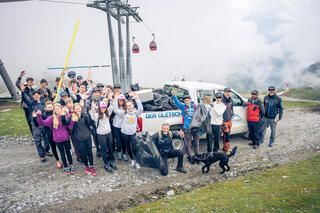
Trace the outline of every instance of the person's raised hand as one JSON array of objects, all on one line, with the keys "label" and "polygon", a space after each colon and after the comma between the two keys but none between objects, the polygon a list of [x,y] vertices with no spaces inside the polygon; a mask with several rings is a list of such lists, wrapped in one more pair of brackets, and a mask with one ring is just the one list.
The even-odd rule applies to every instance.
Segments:
[{"label": "person's raised hand", "polygon": [[172,95],[175,95],[175,91],[173,89],[171,92]]},{"label": "person's raised hand", "polygon": [[82,98],[79,102],[80,106],[83,107],[84,107],[84,100]]},{"label": "person's raised hand", "polygon": [[26,87],[25,87],[24,83],[20,82],[19,85],[19,86],[22,92],[23,91],[24,91]]},{"label": "person's raised hand", "polygon": [[41,110],[38,110],[36,113],[41,115],[42,114]]},{"label": "person's raised hand", "polygon": [[25,74],[26,72],[24,70],[20,72],[19,77],[22,78]]},{"label": "person's raised hand", "polygon": [[37,114],[34,110],[32,113],[32,117],[37,117]]},{"label": "person's raised hand", "polygon": [[184,138],[184,132],[181,130],[178,132],[181,138]]},{"label": "person's raised hand", "polygon": [[93,100],[91,103],[91,109],[95,109],[96,108],[96,104]]},{"label": "person's raised hand", "polygon": [[130,90],[129,92],[128,90],[128,94],[131,98],[132,97],[134,96],[134,92]]}]

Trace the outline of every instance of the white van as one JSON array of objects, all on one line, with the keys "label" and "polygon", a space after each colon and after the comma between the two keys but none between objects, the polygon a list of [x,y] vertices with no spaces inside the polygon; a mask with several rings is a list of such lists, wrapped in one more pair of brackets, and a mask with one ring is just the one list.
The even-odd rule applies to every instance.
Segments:
[{"label": "white van", "polygon": [[[174,81],[165,83],[163,89],[169,92],[174,90],[176,95],[181,102],[183,102],[182,98],[185,93],[189,94],[196,105],[200,104],[202,99],[205,95],[210,94],[214,97],[217,92],[223,93],[225,86],[209,83],[204,82],[186,81]],[[142,131],[147,131],[152,134],[160,130],[162,122],[166,122],[170,124],[171,130],[178,130],[182,129],[182,118],[180,108],[175,110],[165,111],[157,111],[145,112],[140,116],[141,118],[139,123],[142,127]],[[247,115],[246,105],[247,99],[243,98],[238,93],[231,89],[231,98],[233,99],[234,109],[234,116],[232,120],[232,125],[231,134],[236,134],[243,133],[247,137],[248,133],[247,120]],[[174,140],[174,148],[183,150],[185,145],[181,140]],[[202,137],[206,134],[200,133]]]}]

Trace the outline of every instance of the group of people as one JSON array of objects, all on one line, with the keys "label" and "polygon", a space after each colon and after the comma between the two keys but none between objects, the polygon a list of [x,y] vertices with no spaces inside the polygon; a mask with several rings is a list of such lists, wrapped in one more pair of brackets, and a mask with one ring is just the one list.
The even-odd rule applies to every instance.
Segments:
[{"label": "group of people", "polygon": [[[94,86],[91,78],[90,69],[86,80],[81,76],[72,71],[68,71],[68,85],[61,84],[61,80],[58,76],[53,91],[47,88],[48,83],[44,78],[40,82],[40,90],[33,90],[34,79],[30,77],[26,79],[26,83],[21,82],[25,72],[21,72],[16,82],[16,86],[21,90],[22,98],[22,106],[41,161],[46,163],[46,157],[54,156],[58,168],[63,168],[66,175],[77,173],[72,158],[71,141],[78,162],[85,165],[84,172],[96,175],[94,164],[92,148],[92,142],[94,142],[97,158],[102,158],[105,170],[110,173],[117,169],[115,155],[118,160],[130,161],[129,166],[139,170],[140,166],[136,159],[137,149],[135,136],[138,129],[137,120],[144,110],[137,94],[129,90],[127,99],[121,92],[121,87],[118,83],[112,86],[99,83]],[[171,132],[169,123],[163,123],[160,131],[154,134],[152,138],[162,158],[164,165],[160,170],[162,175],[168,175],[167,159],[178,157],[176,171],[183,173],[187,172],[183,166],[183,152],[173,148],[173,138],[179,138],[185,140],[187,158],[190,163],[194,164],[192,153],[199,154],[199,141],[200,133],[198,128],[191,128],[190,125],[197,106],[188,94],[183,95],[183,103],[179,101],[173,89],[172,94],[174,102],[181,111],[183,127],[179,132]],[[281,120],[283,108],[281,100],[275,93],[275,87],[269,86],[269,93],[262,102],[258,97],[258,91],[253,90],[247,104],[247,113],[248,127],[253,146],[256,150],[263,141],[265,130],[268,126],[272,127],[269,146],[273,146],[277,121]],[[232,119],[234,114],[230,88],[225,88],[223,93],[217,92],[213,101],[213,96],[207,95],[202,99],[202,103],[209,113],[211,118],[211,131],[207,133],[207,152],[217,152],[219,148],[219,141],[222,130],[223,134],[223,150],[226,154],[230,154],[230,134],[232,126]],[[57,91],[60,83],[60,90]],[[60,154],[58,156],[57,147]]]},{"label": "group of people", "polygon": [[[71,71],[68,72],[68,85],[61,84],[61,88],[58,92],[58,87],[60,82],[60,78],[56,79],[57,85],[52,92],[47,88],[48,82],[44,79],[40,80],[40,90],[33,90],[33,84],[34,80],[30,77],[26,79],[26,84],[21,81],[26,72],[22,71],[17,79],[16,86],[21,90],[22,98],[22,107],[24,110],[33,139],[35,143],[41,162],[46,162],[46,157],[50,157],[54,156],[57,163],[57,168],[64,168],[64,173],[67,175],[76,173],[71,152],[71,139],[77,162],[85,165],[84,173],[97,174],[94,168],[94,164],[92,148],[92,139],[95,145],[97,158],[102,157],[104,164],[104,169],[110,173],[117,169],[115,161],[114,152],[116,149],[118,160],[129,161],[129,156],[131,160],[130,166],[140,170],[140,165],[135,161],[136,149],[135,135],[137,130],[137,119],[143,111],[143,106],[136,93],[129,91],[129,101],[120,92],[121,86],[116,84],[112,87],[107,85],[105,89],[103,84],[99,83],[93,87],[91,79],[83,80],[82,76],[76,76],[75,72]],[[57,151],[57,147],[60,153],[60,159]]]}]

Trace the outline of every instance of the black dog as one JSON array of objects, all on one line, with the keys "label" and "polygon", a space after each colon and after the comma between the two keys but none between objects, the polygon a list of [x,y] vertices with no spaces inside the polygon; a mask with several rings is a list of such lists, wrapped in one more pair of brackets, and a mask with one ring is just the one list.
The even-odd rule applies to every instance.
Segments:
[{"label": "black dog", "polygon": [[[222,152],[210,152],[201,154],[197,154],[192,157],[192,159],[196,162],[202,162],[205,164],[202,168],[202,173],[208,173],[209,171],[210,165],[220,160],[219,165],[223,170],[223,171],[219,173],[222,174],[226,171],[229,171],[230,169],[229,164],[228,166],[229,158],[235,154],[237,150],[237,146],[235,146],[229,155],[226,154]],[[205,168],[207,168],[206,172],[205,169]],[[226,165],[227,169],[225,167]]]}]

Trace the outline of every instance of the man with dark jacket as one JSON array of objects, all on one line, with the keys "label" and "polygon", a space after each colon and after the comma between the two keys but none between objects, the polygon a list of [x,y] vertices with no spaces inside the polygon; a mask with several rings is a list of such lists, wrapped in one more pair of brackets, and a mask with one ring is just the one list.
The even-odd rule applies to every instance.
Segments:
[{"label": "man with dark jacket", "polygon": [[265,132],[267,127],[270,126],[271,130],[270,140],[269,143],[269,147],[272,147],[274,143],[276,127],[277,123],[281,120],[283,112],[283,108],[282,99],[278,96],[276,95],[274,86],[269,86],[268,90],[269,94],[268,95],[264,97],[264,103],[265,113],[264,118],[262,124],[260,135],[260,143],[263,143],[264,139]]},{"label": "man with dark jacket", "polygon": [[[26,86],[22,84],[21,83],[22,78],[25,74],[25,71],[22,71],[18,77],[16,84],[17,88],[21,91],[20,84],[24,86],[24,92],[31,100],[34,90],[32,87],[34,81],[33,78],[29,77],[26,79],[27,84]],[[32,121],[29,119],[31,118],[30,111],[28,108],[27,104],[26,103],[22,96],[21,105],[21,106],[23,109],[24,110],[26,119],[31,133],[32,135],[32,124],[31,126]]]},{"label": "man with dark jacket", "polygon": [[163,160],[164,164],[164,166],[160,171],[163,176],[165,176],[168,174],[168,170],[167,159],[169,158],[173,158],[178,157],[178,163],[176,169],[176,171],[183,173],[188,173],[184,170],[183,165],[183,152],[180,150],[175,150],[172,145],[172,139],[177,138],[183,138],[183,133],[181,130],[178,135],[178,133],[174,133],[170,131],[170,127],[168,123],[163,123],[161,128],[162,130],[156,133],[152,136],[152,140],[153,140]]},{"label": "man with dark jacket", "polygon": [[[39,110],[44,113],[44,104],[41,102],[40,97],[40,92],[37,90],[33,92],[33,96],[31,98],[24,92],[25,88],[23,84],[20,84],[21,92],[22,92],[22,96],[29,110],[30,118],[32,126],[33,133],[33,137],[41,162],[46,162],[45,155],[50,156],[53,154],[49,153],[50,148],[49,143],[47,136],[46,129],[42,126],[37,126],[33,121],[33,115],[35,118],[36,114],[35,113]],[[42,146],[42,139],[44,142],[44,146]]]},{"label": "man with dark jacket", "polygon": [[256,90],[252,90],[251,95],[251,99],[248,100],[247,105],[247,118],[249,134],[250,138],[253,141],[248,145],[252,145],[254,149],[258,149],[260,144],[260,137],[259,133],[260,127],[260,122],[264,115],[264,109],[263,105],[261,101],[258,97],[258,91]]},{"label": "man with dark jacket", "polygon": [[233,106],[233,101],[231,97],[230,98],[231,90],[231,89],[227,87],[227,88],[224,89],[224,93],[223,95],[222,102],[226,105],[226,109],[223,115],[223,122],[222,126],[223,136],[223,149],[227,155],[230,154],[230,135],[232,124],[232,119],[234,115]]},{"label": "man with dark jacket", "polygon": [[42,102],[45,104],[48,101],[52,101],[52,95],[51,91],[47,88],[48,83],[46,79],[41,79],[40,84],[40,89],[39,89],[41,97],[40,97]]}]

